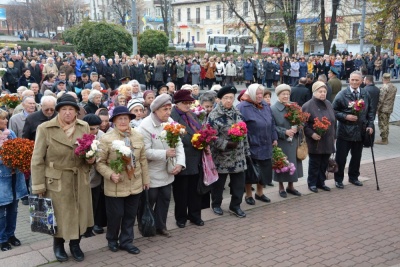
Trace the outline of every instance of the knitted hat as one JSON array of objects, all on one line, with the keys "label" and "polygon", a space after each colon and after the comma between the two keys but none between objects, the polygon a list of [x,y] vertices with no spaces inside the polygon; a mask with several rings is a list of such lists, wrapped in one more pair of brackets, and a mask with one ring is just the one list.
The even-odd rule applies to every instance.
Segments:
[{"label": "knitted hat", "polygon": [[275,92],[277,96],[284,91],[289,91],[290,94],[291,90],[291,87],[289,85],[285,84],[281,84],[275,88]]},{"label": "knitted hat", "polygon": [[327,88],[327,87],[325,83],[321,81],[318,81],[314,83],[312,87],[312,91],[313,93],[319,89],[319,88],[324,87],[326,90]]},{"label": "knitted hat", "polygon": [[143,109],[144,109],[144,107],[142,103],[139,99],[132,99],[128,102],[127,106],[129,111],[131,111],[134,107],[139,106]]},{"label": "knitted hat", "polygon": [[153,112],[157,110],[161,107],[168,104],[172,104],[171,96],[168,94],[162,94],[158,96],[157,96],[151,104],[150,107],[151,111]]}]

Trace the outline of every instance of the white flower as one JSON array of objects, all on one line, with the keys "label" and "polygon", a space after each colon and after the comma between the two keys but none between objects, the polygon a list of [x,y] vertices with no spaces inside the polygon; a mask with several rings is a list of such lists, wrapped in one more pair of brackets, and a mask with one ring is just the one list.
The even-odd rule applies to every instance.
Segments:
[{"label": "white flower", "polygon": [[91,149],[95,151],[97,150],[97,145],[93,142],[91,145]]},{"label": "white flower", "polygon": [[94,152],[95,151],[91,150],[87,152],[86,155],[87,158],[90,158],[94,156]]},{"label": "white flower", "polygon": [[125,146],[125,145],[124,141],[120,140],[114,140],[112,143],[112,148],[116,150],[120,150],[120,147]]},{"label": "white flower", "polygon": [[182,135],[186,133],[186,130],[183,128],[180,129],[180,134]]},{"label": "white flower", "polygon": [[167,135],[167,131],[163,130],[162,132],[161,130],[160,137],[160,138],[165,139]]},{"label": "white flower", "polygon": [[101,142],[97,140],[93,140],[92,144],[94,144],[99,145],[100,143]]},{"label": "white flower", "polygon": [[169,124],[167,123],[161,123],[161,127],[163,128],[167,125]]},{"label": "white flower", "polygon": [[125,146],[121,147],[120,146],[119,152],[125,156],[130,156],[131,152],[131,149],[129,147]]}]

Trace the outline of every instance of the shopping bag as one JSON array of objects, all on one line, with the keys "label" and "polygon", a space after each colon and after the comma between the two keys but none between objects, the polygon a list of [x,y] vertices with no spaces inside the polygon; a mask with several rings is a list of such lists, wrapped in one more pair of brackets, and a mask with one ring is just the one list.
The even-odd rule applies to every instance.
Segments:
[{"label": "shopping bag", "polygon": [[148,198],[148,190],[144,190],[142,193],[139,207],[138,212],[138,227],[139,231],[143,237],[148,237],[155,236],[156,234],[155,217],[153,211],[150,206]]},{"label": "shopping bag", "polygon": [[203,151],[202,156],[203,176],[204,174],[203,181],[206,186],[208,186],[212,184],[218,180],[218,173],[212,158],[212,156],[210,152],[206,153],[208,152]]},{"label": "shopping bag", "polygon": [[51,235],[55,235],[57,232],[57,226],[52,200],[49,198],[42,198],[35,196],[29,196],[29,208],[30,216],[31,232],[37,232]]}]

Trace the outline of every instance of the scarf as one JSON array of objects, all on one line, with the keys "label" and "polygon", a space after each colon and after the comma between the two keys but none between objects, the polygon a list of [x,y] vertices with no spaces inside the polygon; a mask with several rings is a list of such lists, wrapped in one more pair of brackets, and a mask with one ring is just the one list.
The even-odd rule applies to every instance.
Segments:
[{"label": "scarf", "polygon": [[201,129],[201,125],[195,120],[190,112],[190,111],[185,113],[176,107],[175,107],[177,112],[185,122],[193,131],[194,132],[196,132]]},{"label": "scarf", "polygon": [[245,101],[254,105],[256,108],[261,110],[262,108],[263,110],[263,106],[262,103],[256,103],[252,100],[248,94],[243,94],[243,96],[241,98],[242,101]]},{"label": "scarf", "polygon": [[72,140],[72,137],[75,131],[76,127],[76,120],[73,122],[69,124],[64,123],[61,119],[60,116],[57,116],[57,119],[61,127],[69,140]]},{"label": "scarf", "polygon": [[6,128],[4,130],[0,131],[0,146],[1,148],[3,144],[7,139],[8,141],[8,137],[10,134],[10,130]]}]

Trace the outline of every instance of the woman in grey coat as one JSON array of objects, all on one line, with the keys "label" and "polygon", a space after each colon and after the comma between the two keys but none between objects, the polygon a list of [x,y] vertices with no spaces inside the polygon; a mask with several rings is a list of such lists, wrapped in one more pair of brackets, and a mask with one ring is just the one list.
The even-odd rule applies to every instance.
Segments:
[{"label": "woman in grey coat", "polygon": [[[289,85],[285,84],[282,84],[275,88],[275,91],[279,100],[271,107],[272,112],[276,125],[276,129],[278,136],[278,145],[286,155],[289,162],[295,164],[296,170],[293,175],[290,175],[289,172],[281,173],[274,173],[274,180],[279,183],[279,193],[281,197],[286,198],[288,193],[298,196],[301,196],[301,193],[297,191],[294,187],[293,183],[298,181],[298,178],[303,176],[303,172],[302,161],[298,160],[296,155],[298,143],[298,137],[297,130],[292,128],[289,122],[285,117],[286,111],[285,104],[289,103],[291,89]],[[289,183],[285,191],[283,183],[285,182]],[[288,141],[288,137],[292,137],[292,141]]]},{"label": "woman in grey coat", "polygon": [[190,72],[192,75],[192,84],[200,84],[200,72],[201,70],[200,65],[197,64],[197,60],[195,58],[192,62],[191,69],[190,67]]}]

